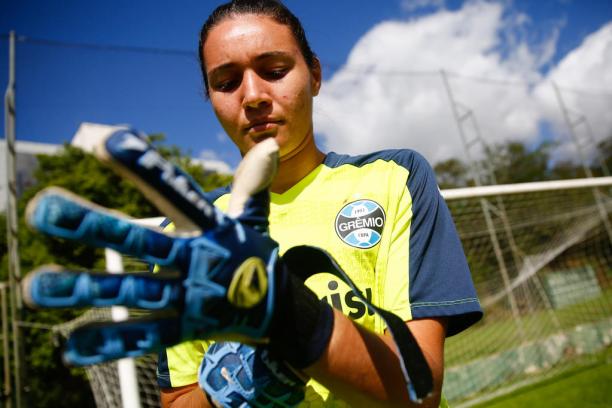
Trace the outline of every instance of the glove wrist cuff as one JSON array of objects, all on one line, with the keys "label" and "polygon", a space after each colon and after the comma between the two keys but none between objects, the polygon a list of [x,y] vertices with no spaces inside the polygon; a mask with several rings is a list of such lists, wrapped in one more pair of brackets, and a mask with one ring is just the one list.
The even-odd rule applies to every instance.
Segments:
[{"label": "glove wrist cuff", "polygon": [[302,281],[281,265],[284,270],[280,271],[282,289],[278,293],[279,297],[276,306],[276,314],[271,328],[270,339],[270,350],[297,369],[303,369],[315,363],[324,352],[330,340],[334,324],[334,315],[332,307],[328,303],[318,299],[315,293],[308,288]]}]

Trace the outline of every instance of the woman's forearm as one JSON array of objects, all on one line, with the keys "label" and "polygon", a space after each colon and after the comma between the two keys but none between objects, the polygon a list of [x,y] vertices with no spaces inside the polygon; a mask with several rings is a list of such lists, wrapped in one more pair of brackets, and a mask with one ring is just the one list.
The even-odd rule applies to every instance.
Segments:
[{"label": "woman's forearm", "polygon": [[[386,335],[378,335],[353,322],[336,310],[334,330],[329,344],[323,356],[314,364],[304,371],[328,388],[331,392],[344,400],[352,406],[382,406],[386,407],[399,406],[411,406],[397,353],[392,338]],[[421,347],[432,370],[434,381],[434,392],[421,407],[438,407],[440,399],[443,373],[443,353],[445,329],[444,320],[428,319],[408,323]]]}]

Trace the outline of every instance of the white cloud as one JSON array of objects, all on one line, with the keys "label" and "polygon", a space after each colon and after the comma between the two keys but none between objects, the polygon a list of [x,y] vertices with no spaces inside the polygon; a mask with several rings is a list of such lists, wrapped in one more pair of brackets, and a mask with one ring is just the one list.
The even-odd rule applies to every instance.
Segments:
[{"label": "white cloud", "polygon": [[[612,136],[612,116],[609,112],[612,108],[612,21],[585,38],[581,45],[566,55],[549,73],[545,81],[537,87],[534,93],[541,105],[545,107],[547,119],[556,127],[563,130],[567,125],[560,110],[558,97],[550,83],[557,84],[560,96],[566,108],[570,120],[575,123],[575,132],[578,138],[585,140],[590,132],[596,142]],[[559,154],[562,158],[576,157],[575,151],[566,146],[560,149]]]},{"label": "white cloud", "polygon": [[216,141],[223,144],[227,143],[229,139],[229,137],[225,132],[221,131],[219,132],[217,132],[215,136]]},{"label": "white cloud", "polygon": [[197,158],[192,159],[194,160],[192,161],[201,165],[207,170],[211,170],[220,173],[225,174],[229,174],[233,173],[232,167],[228,163],[221,159],[215,151],[209,150],[202,150]]},{"label": "white cloud", "polygon": [[430,7],[437,8],[443,8],[445,5],[445,0],[402,0],[400,4],[401,8],[405,11],[410,12],[421,9]]},{"label": "white cloud", "polygon": [[[549,77],[566,86],[612,90],[612,23],[588,37],[580,47],[569,54],[545,77],[540,71],[552,63],[562,23],[551,29],[546,38],[535,44],[528,41],[531,22],[527,16],[513,12],[500,3],[471,1],[456,11],[442,10],[414,20],[384,22],[374,27],[359,40],[351,52],[345,65],[324,83],[320,94],[315,103],[315,127],[328,149],[355,154],[387,148],[412,148],[421,152],[433,163],[451,157],[464,157],[458,130],[440,72],[446,69],[454,98],[460,104],[460,113],[473,112],[483,137],[490,144],[510,139],[532,142],[541,137],[540,128],[543,121],[559,125],[559,107],[553,99]],[[612,129],[612,116],[604,113],[605,108],[610,106],[610,100],[591,98],[594,106],[588,105],[598,129]],[[469,122],[465,122],[467,137],[474,137],[475,131]],[[496,81],[483,81],[476,78],[490,78]]]}]

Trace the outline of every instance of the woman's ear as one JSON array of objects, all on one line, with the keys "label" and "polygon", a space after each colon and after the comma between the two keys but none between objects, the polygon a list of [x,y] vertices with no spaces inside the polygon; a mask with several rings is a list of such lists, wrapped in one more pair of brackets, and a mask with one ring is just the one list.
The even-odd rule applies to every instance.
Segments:
[{"label": "woman's ear", "polygon": [[322,70],[321,66],[320,61],[315,55],[313,58],[313,65],[310,69],[312,78],[312,92],[313,96],[317,96],[319,92],[321,86],[322,78]]}]

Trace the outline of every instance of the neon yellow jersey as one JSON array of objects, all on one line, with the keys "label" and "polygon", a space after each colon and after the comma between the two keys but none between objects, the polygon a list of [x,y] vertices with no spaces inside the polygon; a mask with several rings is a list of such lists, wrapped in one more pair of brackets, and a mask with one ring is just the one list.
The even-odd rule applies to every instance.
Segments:
[{"label": "neon yellow jersey", "polygon": [[[307,244],[328,250],[372,303],[393,312],[406,321],[416,318],[448,316],[449,320],[448,335],[455,334],[477,321],[482,314],[473,286],[463,251],[446,205],[440,195],[432,169],[421,156],[410,150],[390,150],[363,156],[348,156],[329,153],[321,165],[283,194],[271,194],[270,235],[279,243],[281,253],[294,246]],[[317,295],[358,323],[377,333],[382,333],[385,328],[382,319],[357,298],[345,283],[330,274],[320,273],[309,278],[306,283]],[[159,385],[163,387],[177,387],[197,382],[197,370],[207,346],[207,342],[191,342],[176,346],[161,354],[158,370]],[[308,385],[304,407],[339,407],[348,406],[312,380]],[[223,189],[210,196],[217,206],[225,210],[229,200],[228,189]]]}]

